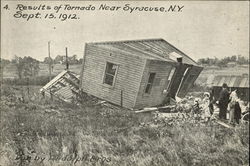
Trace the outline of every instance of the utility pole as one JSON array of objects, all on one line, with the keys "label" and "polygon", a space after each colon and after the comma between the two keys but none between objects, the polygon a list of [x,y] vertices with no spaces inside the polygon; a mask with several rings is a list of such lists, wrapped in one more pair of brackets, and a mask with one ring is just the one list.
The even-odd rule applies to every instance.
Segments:
[{"label": "utility pole", "polygon": [[66,46],[66,70],[70,69],[69,68],[68,57],[68,51]]},{"label": "utility pole", "polygon": [[48,49],[49,63],[49,80],[51,80],[51,63],[50,50],[50,40],[48,43]]}]

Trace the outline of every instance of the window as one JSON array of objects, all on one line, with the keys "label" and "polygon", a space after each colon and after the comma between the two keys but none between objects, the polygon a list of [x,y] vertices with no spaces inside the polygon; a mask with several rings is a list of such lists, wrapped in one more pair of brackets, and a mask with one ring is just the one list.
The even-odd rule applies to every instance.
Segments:
[{"label": "window", "polygon": [[114,85],[114,82],[116,74],[118,67],[118,65],[108,62],[107,61],[106,68],[104,78],[104,83],[109,85],[112,86]]},{"label": "window", "polygon": [[144,92],[149,94],[152,88],[156,73],[150,73],[149,76],[147,85],[145,90],[146,91]]}]

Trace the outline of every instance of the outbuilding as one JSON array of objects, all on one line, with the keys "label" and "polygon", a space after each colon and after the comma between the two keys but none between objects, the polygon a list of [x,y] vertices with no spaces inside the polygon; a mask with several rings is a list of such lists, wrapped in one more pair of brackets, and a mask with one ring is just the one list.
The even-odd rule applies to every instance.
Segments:
[{"label": "outbuilding", "polygon": [[80,76],[80,87],[82,91],[99,98],[120,106],[133,109],[167,104],[171,98],[174,99],[184,97],[201,72],[203,68],[199,66],[196,62],[184,53],[163,39],[147,39],[145,40],[138,40],[122,41],[106,42],[86,43],[84,53],[82,68]]},{"label": "outbuilding", "polygon": [[218,99],[220,92],[222,88],[222,84],[225,83],[228,85],[229,91],[237,90],[237,93],[240,99],[245,101],[249,102],[249,75],[247,74],[243,74],[241,75],[219,75],[215,76],[213,83],[213,87],[214,93],[215,98]]}]

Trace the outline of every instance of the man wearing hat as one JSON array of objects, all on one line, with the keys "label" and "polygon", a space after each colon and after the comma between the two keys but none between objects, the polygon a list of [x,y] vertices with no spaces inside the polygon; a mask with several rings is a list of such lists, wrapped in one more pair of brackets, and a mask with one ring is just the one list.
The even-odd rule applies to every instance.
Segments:
[{"label": "man wearing hat", "polygon": [[226,120],[227,109],[229,101],[229,98],[230,94],[227,88],[228,88],[227,84],[225,83],[223,83],[221,92],[220,93],[218,101],[220,111],[219,112],[219,117],[220,119],[224,119]]}]

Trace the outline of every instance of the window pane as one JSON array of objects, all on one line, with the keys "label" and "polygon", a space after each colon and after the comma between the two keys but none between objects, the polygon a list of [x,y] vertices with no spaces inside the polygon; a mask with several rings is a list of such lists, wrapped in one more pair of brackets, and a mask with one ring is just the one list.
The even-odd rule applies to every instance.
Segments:
[{"label": "window pane", "polygon": [[153,83],[155,78],[156,73],[150,73],[149,76],[147,85],[145,91],[145,93],[150,93],[150,92],[152,88]]},{"label": "window pane", "polygon": [[107,63],[106,72],[107,73],[114,75],[115,75],[117,67],[117,65],[111,63]]},{"label": "window pane", "polygon": [[150,93],[151,85],[152,84],[147,84],[145,91],[145,93]]},{"label": "window pane", "polygon": [[104,83],[105,83],[112,86],[113,84],[113,82],[114,76],[106,74],[105,73],[105,78]]},{"label": "window pane", "polygon": [[156,73],[150,73],[148,83],[151,83],[152,84],[154,80]]}]

